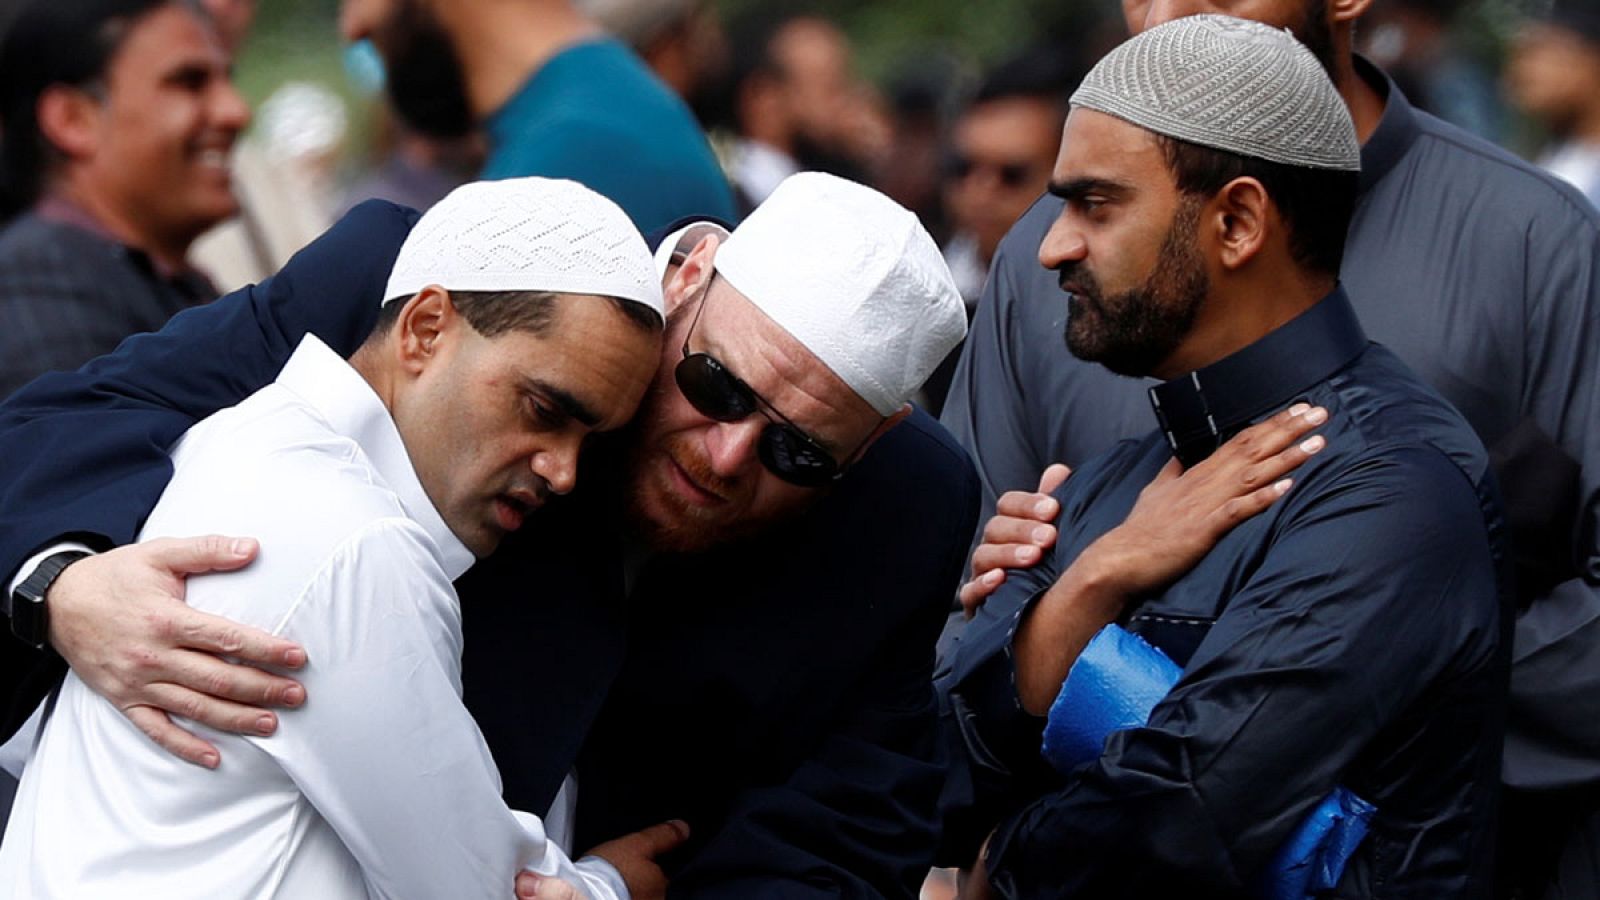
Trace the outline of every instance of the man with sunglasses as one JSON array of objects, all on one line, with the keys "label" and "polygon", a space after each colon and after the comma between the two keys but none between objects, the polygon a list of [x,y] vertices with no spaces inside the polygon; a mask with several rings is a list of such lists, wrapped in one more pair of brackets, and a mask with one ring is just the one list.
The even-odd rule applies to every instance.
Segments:
[{"label": "man with sunglasses", "polygon": [[[577,845],[665,808],[690,825],[691,843],[661,861],[677,897],[913,896],[931,859],[943,767],[932,686],[933,649],[974,521],[978,487],[964,452],[906,398],[964,333],[964,312],[936,247],[911,214],[874,191],[827,175],[794,176],[726,240],[705,227],[662,245],[660,263],[683,251],[663,286],[669,321],[662,360],[633,427],[589,457],[579,492],[553,502],[457,584],[465,607],[464,698],[495,754],[511,805],[542,814],[577,759]],[[0,544],[5,572],[33,571],[26,557],[67,534],[101,547],[125,542],[167,475],[156,449],[190,417],[273,375],[283,348],[309,327],[334,349],[349,352],[370,325],[371,267],[386,267],[411,221],[392,205],[365,204],[267,283],[193,313],[81,373],[37,385],[0,410],[0,431],[18,451],[1,477]],[[291,648],[241,627],[201,617],[176,602],[184,572],[242,562],[194,541],[180,550],[130,546],[76,562],[40,598],[50,620],[42,637],[163,745],[198,760],[209,746],[163,719],[153,705],[227,731],[254,731],[292,687],[288,678],[218,661],[210,653],[280,667]],[[144,669],[126,679],[117,668],[132,653]],[[616,864],[631,885],[640,874],[622,859]],[[536,586],[540,603],[515,602]],[[117,477],[100,479],[114,458]]]}]

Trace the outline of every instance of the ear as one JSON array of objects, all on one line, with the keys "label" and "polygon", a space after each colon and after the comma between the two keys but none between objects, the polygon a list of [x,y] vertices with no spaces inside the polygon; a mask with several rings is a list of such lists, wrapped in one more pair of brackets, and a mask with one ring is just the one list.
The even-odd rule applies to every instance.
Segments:
[{"label": "ear", "polygon": [[664,288],[664,300],[666,311],[669,315],[693,298],[699,295],[714,273],[714,258],[723,239],[717,234],[711,233],[702,238],[695,246],[684,261],[671,276]]},{"label": "ear", "polygon": [[448,292],[436,285],[429,285],[406,302],[394,327],[393,335],[400,365],[405,372],[413,376],[420,375],[441,351],[443,342],[458,325],[459,317]]},{"label": "ear", "polygon": [[57,84],[44,89],[37,102],[36,115],[41,135],[60,153],[71,159],[85,159],[93,156],[99,146],[101,102],[85,89],[69,85]]},{"label": "ear", "polygon": [[1263,185],[1254,178],[1241,177],[1225,185],[1211,201],[1202,219],[1213,229],[1220,265],[1226,270],[1236,270],[1246,265],[1260,253],[1268,238],[1273,205]]},{"label": "ear", "polygon": [[1326,14],[1330,25],[1339,26],[1352,24],[1362,16],[1371,8],[1373,0],[1329,0],[1326,10]]}]

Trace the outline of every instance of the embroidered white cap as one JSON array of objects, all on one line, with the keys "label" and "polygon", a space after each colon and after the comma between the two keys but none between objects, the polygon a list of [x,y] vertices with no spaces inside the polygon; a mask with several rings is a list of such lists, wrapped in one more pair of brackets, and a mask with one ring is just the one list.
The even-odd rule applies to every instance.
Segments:
[{"label": "embroidered white cap", "polygon": [[532,177],[470,183],[455,189],[423,215],[403,244],[385,289],[384,302],[410,296],[430,285],[461,291],[533,291],[606,296],[639,302],[664,317],[660,281],[649,249],[628,216],[612,201],[573,181]]},{"label": "embroidered white cap", "polygon": [[715,256],[714,265],[725,280],[807,348],[883,416],[896,413],[966,334],[966,316],[959,292],[936,244],[912,213],[871,188],[823,173],[808,172],[790,176],[735,230]]}]

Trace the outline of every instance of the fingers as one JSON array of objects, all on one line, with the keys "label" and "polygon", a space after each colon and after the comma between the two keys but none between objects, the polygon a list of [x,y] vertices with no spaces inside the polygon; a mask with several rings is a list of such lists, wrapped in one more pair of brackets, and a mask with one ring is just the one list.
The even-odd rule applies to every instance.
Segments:
[{"label": "fingers", "polygon": [[994,568],[964,584],[959,590],[958,596],[966,618],[971,619],[999,586],[1004,583],[1005,573],[1003,569]]},{"label": "fingers", "polygon": [[177,684],[163,682],[148,685],[138,703],[158,708],[214,729],[244,735],[269,736],[277,729],[278,717],[272,711],[221,699]]},{"label": "fingers", "polygon": [[519,900],[571,900],[589,900],[585,894],[567,881],[557,878],[540,876],[534,873],[525,871],[519,874],[516,883],[516,894]]},{"label": "fingers", "polygon": [[[990,545],[1030,544],[1040,548],[1052,545],[1056,537],[1056,529],[1053,524],[1048,524],[1029,518],[1020,518],[1003,515],[995,515],[984,525],[983,544]],[[1050,498],[1049,503],[1054,504],[1054,500]]]},{"label": "fingers", "polygon": [[1273,456],[1290,447],[1313,429],[1327,421],[1327,410],[1304,403],[1297,403],[1285,410],[1241,432],[1225,444],[1224,448],[1240,452],[1253,459],[1260,460]]},{"label": "fingers", "polygon": [[1038,492],[1042,494],[1052,494],[1071,476],[1071,468],[1058,462],[1047,467],[1041,475]]},{"label": "fingers", "polygon": [[224,655],[245,663],[299,668],[306,663],[306,654],[299,645],[223,618],[183,607],[174,607],[163,624],[170,632],[164,635],[180,646]]},{"label": "fingers", "polygon": [[1059,514],[1059,503],[1047,493],[1035,493],[1020,491],[1010,491],[1002,495],[997,502],[995,515],[991,522],[996,519],[1005,518],[1043,523],[1053,523]]},{"label": "fingers", "polygon": [[689,838],[689,825],[681,820],[672,820],[642,830],[624,839],[636,844],[635,849],[647,857],[652,858],[676,848]]},{"label": "fingers", "polygon": [[1222,532],[1230,531],[1234,527],[1266,509],[1289,490],[1292,485],[1292,479],[1284,478],[1271,484],[1228,501],[1218,511],[1219,520],[1216,524]]},{"label": "fingers", "polygon": [[251,706],[296,707],[305,701],[305,690],[297,681],[268,673],[252,667],[230,663],[204,653],[178,651],[171,656],[162,677],[190,690]]},{"label": "fingers", "polygon": [[240,568],[253,560],[258,550],[257,541],[249,538],[233,538],[217,535],[188,538],[166,538],[149,541],[142,545],[151,556],[152,561],[169,569],[176,574],[195,574],[213,571],[227,571]]},{"label": "fingers", "polygon": [[195,765],[210,769],[216,768],[221,757],[213,745],[174,725],[165,713],[153,707],[140,705],[127,708],[122,711],[136,727],[155,743],[169,753]]}]

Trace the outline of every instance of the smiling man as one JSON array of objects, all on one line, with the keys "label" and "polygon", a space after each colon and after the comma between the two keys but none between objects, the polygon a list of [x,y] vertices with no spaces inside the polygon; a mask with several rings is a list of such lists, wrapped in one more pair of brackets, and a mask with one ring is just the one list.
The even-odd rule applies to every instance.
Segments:
[{"label": "smiling man", "polygon": [[188,249],[197,237],[238,210],[230,185],[229,154],[250,113],[230,81],[230,60],[208,18],[194,6],[175,0],[85,0],[71,3],[32,2],[10,26],[0,53],[0,215],[20,214],[0,232],[0,313],[9,325],[0,336],[0,397],[43,372],[74,367],[112,348],[127,335],[157,328],[176,311],[216,297],[210,282],[187,264]]},{"label": "smiling man", "polygon": [[173,478],[140,534],[142,540],[206,530],[248,531],[274,548],[248,570],[195,579],[187,597],[196,608],[233,617],[303,646],[308,700],[270,737],[217,737],[229,764],[216,772],[190,767],[147,742],[116,708],[73,677],[45,709],[0,854],[0,889],[33,898],[108,894],[206,897],[505,897],[521,867],[579,884],[591,900],[628,895],[616,871],[598,860],[572,865],[533,817],[511,812],[501,798],[499,774],[460,697],[461,609],[452,582],[496,546],[548,497],[574,488],[579,448],[588,433],[614,429],[630,419],[660,358],[661,300],[649,253],[620,208],[573,182],[521,179],[463,186],[430,211],[410,235],[389,279],[378,327],[347,364],[315,337],[306,337],[272,385],[195,425],[172,450]]}]

